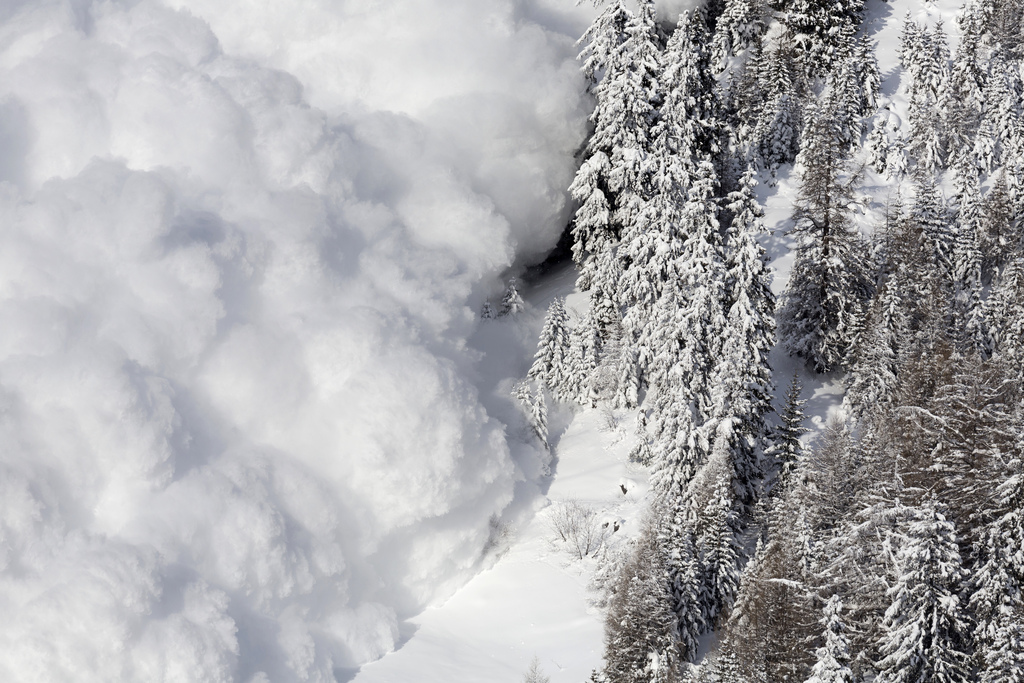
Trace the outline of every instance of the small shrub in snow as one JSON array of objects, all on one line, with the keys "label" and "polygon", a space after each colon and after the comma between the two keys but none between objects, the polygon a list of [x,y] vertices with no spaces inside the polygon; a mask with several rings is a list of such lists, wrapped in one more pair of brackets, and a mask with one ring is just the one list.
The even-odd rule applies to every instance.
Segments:
[{"label": "small shrub in snow", "polygon": [[607,607],[611,598],[619,587],[619,579],[623,566],[634,550],[636,541],[629,541],[624,544],[605,543],[593,555],[596,565],[588,587],[592,591],[593,595],[591,602],[594,606],[603,609]]},{"label": "small shrub in snow", "polygon": [[566,547],[569,553],[578,559],[582,559],[593,554],[602,546],[609,531],[606,525],[602,526],[598,520],[597,509],[573,499],[554,503],[550,521],[552,528]]},{"label": "small shrub in snow", "polygon": [[540,667],[539,659],[534,657],[528,670],[523,679],[523,683],[549,683],[551,678],[544,674]]}]

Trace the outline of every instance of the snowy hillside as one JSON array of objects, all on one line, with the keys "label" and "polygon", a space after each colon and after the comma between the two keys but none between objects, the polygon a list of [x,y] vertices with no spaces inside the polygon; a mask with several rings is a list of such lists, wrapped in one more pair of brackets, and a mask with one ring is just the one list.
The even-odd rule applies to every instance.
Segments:
[{"label": "snowy hillside", "polygon": [[[1024,329],[1024,84],[1020,0],[755,0],[614,0],[576,5],[555,0],[397,0],[284,3],[214,0],[16,0],[0,6],[0,653],[0,681],[353,681],[360,683],[514,681],[572,683],[832,681],[1019,683],[1024,666]],[[574,253],[538,268],[569,227]]]},{"label": "snowy hillside", "polygon": [[[583,681],[603,664],[602,623],[605,615],[599,591],[591,583],[601,564],[591,559],[573,559],[559,540],[551,520],[576,500],[590,506],[601,520],[619,524],[618,537],[609,537],[610,546],[622,548],[621,537],[635,537],[650,500],[647,468],[629,462],[629,451],[635,443],[633,411],[603,407],[578,409],[565,431],[551,427],[556,466],[551,487],[545,492],[550,504],[539,509],[534,519],[519,530],[511,549],[496,565],[473,580],[450,601],[412,620],[414,631],[408,643],[379,662],[363,668],[356,681],[439,680],[521,680],[534,657],[551,681]],[[878,118],[896,127],[909,116],[906,79],[901,68],[899,48],[906,17],[927,26],[943,23],[951,33],[951,49],[956,49],[959,3],[873,2],[866,4],[864,31],[877,45],[876,51],[881,78],[878,109],[891,114]],[[762,173],[757,197],[766,210],[764,222],[769,232],[761,241],[768,253],[773,273],[772,289],[779,297],[786,291],[794,258],[791,217],[799,190],[799,179],[787,164],[774,173]],[[790,356],[780,345],[771,352],[777,406],[781,409],[790,378],[797,372],[803,379],[808,444],[817,443],[831,415],[840,415],[845,388],[841,374],[817,375],[807,372],[802,360]],[[899,183],[869,167],[858,191],[858,207],[853,219],[861,233],[869,238],[884,221],[889,201]],[[571,286],[562,272],[527,297],[535,311],[547,306],[553,296],[568,296],[567,308],[575,309],[579,320],[588,300]],[[949,196],[955,191],[950,183],[945,185]]]}]

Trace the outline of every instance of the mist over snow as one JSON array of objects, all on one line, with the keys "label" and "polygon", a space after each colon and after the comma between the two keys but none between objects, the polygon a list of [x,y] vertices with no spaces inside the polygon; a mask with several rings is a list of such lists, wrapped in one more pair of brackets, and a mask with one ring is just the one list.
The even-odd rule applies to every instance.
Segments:
[{"label": "mist over snow", "polygon": [[512,456],[503,424],[483,408],[479,351],[469,345],[481,302],[500,293],[502,274],[553,247],[568,215],[566,196],[589,113],[573,44],[594,11],[551,0],[380,0],[372,2],[137,1],[40,0],[0,4],[0,615],[0,679],[7,681],[242,681],[333,680],[332,671],[360,665],[394,649],[400,618],[448,595],[480,568],[491,516],[502,512],[530,464]]}]

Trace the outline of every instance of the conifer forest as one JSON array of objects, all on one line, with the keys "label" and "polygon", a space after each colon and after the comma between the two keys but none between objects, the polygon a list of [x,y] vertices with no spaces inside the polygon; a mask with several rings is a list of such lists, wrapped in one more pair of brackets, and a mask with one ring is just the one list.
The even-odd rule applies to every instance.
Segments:
[{"label": "conifer forest", "polygon": [[[548,403],[631,410],[636,416],[636,441],[629,458],[650,472],[652,494],[642,530],[625,547],[602,553],[598,578],[606,612],[603,662],[592,682],[1024,683],[1024,23],[1021,0],[965,0],[953,26],[903,19],[897,63],[879,65],[878,46],[864,26],[864,0],[708,0],[666,24],[651,0],[607,0],[577,46],[593,100],[592,126],[570,189],[576,208],[570,226],[578,289],[589,297],[587,310],[571,313],[561,299],[550,305],[529,377],[516,389],[539,439],[546,440]],[[846,386],[843,404],[816,438],[809,439],[800,387],[807,377],[831,377]],[[768,235],[757,188],[774,186],[784,174],[794,186],[785,234]],[[773,294],[767,242],[787,243],[792,265],[784,292]],[[777,347],[798,361],[798,373],[778,387],[768,356]],[[891,69],[899,74],[900,106],[880,96],[880,85]],[[501,313],[520,306],[513,286]]]}]

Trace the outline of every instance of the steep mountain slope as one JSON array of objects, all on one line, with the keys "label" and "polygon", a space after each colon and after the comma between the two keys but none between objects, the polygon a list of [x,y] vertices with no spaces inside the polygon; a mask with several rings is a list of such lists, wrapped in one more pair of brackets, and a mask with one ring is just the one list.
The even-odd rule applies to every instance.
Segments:
[{"label": "steep mountain slope", "polygon": [[[552,528],[552,518],[564,509],[568,501],[579,500],[593,507],[601,520],[619,524],[608,544],[621,547],[625,539],[635,537],[648,502],[647,469],[627,461],[633,442],[634,411],[606,407],[576,409],[564,433],[553,427],[551,440],[555,461],[548,501],[517,533],[508,553],[448,602],[414,619],[415,632],[397,652],[361,670],[355,681],[424,680],[518,680],[536,654],[543,670],[554,682],[584,680],[602,661],[600,593],[586,588],[601,563],[589,558],[573,560]],[[866,3],[865,32],[877,45],[876,52],[882,77],[879,107],[889,111],[894,125],[907,118],[908,102],[899,57],[900,36],[906,15],[929,26],[942,21],[952,35],[952,50],[956,45],[955,21],[960,3],[904,1]],[[773,273],[772,290],[779,296],[785,291],[793,262],[793,241],[788,233],[798,181],[787,164],[772,177],[764,173],[757,191],[769,232],[761,241],[770,256]],[[780,346],[772,352],[777,405],[781,408],[784,392],[794,372],[803,375],[809,443],[814,441],[843,401],[844,387],[840,373],[818,377],[807,372],[802,361],[789,356]],[[860,207],[853,220],[866,237],[881,224],[895,183],[869,169],[858,191]],[[529,292],[527,298],[534,310],[543,310],[553,296],[565,296],[580,320],[588,307],[586,296],[572,290],[570,274],[563,272]]]}]

